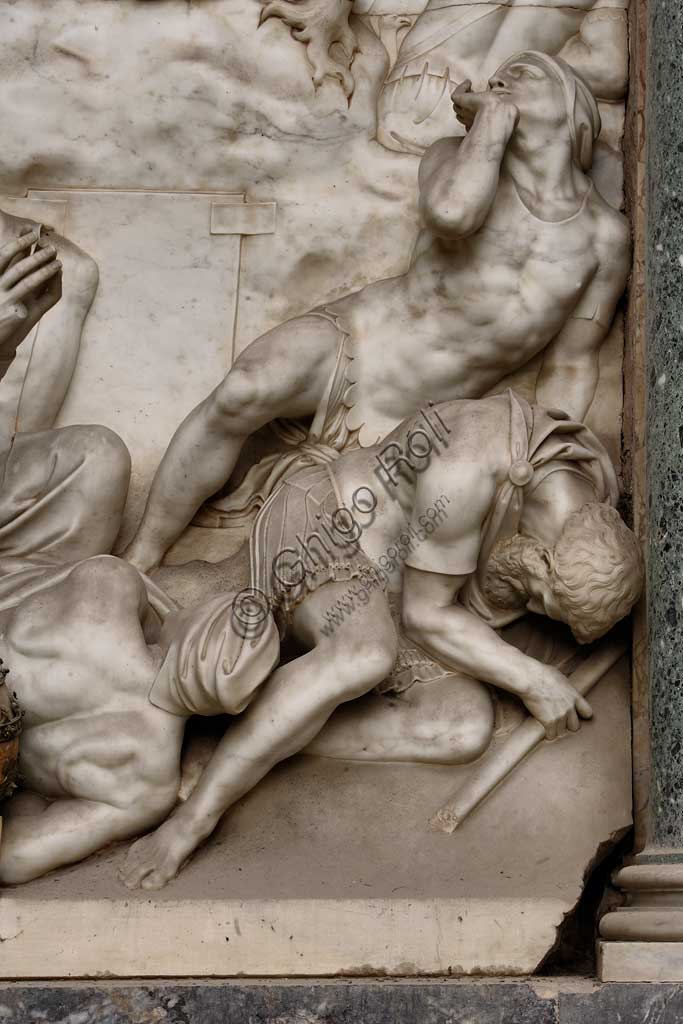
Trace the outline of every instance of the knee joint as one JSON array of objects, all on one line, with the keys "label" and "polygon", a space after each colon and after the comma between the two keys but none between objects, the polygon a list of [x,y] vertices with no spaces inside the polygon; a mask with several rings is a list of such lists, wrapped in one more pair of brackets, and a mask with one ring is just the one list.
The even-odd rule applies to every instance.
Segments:
[{"label": "knee joint", "polygon": [[120,605],[130,598],[139,599],[143,586],[139,575],[135,569],[125,561],[110,555],[98,555],[89,558],[75,566],[69,575],[69,579],[78,586],[80,592],[89,599],[90,595],[86,593],[86,588],[94,587],[116,605]]},{"label": "knee joint", "polygon": [[270,418],[267,406],[267,389],[258,381],[256,372],[236,366],[230,372],[214,394],[213,408],[217,417],[227,425],[239,425],[241,432],[250,432],[256,424],[260,425]]},{"label": "knee joint", "polygon": [[69,433],[67,442],[70,449],[78,449],[82,455],[91,459],[94,466],[101,470],[104,480],[118,483],[123,479],[127,481],[130,475],[131,459],[129,451],[121,437],[112,430],[101,425],[86,425],[65,428]]},{"label": "knee joint", "polygon": [[391,672],[396,654],[395,648],[390,642],[379,640],[375,642],[360,642],[351,653],[346,646],[339,656],[339,662],[343,667],[340,672],[340,684],[344,700],[351,700],[363,695],[382,682]]}]

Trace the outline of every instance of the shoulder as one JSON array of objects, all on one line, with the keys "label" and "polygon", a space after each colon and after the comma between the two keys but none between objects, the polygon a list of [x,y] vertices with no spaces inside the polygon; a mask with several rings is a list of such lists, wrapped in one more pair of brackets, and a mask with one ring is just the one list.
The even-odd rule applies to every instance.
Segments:
[{"label": "shoulder", "polygon": [[488,502],[497,486],[502,472],[506,472],[509,465],[510,402],[507,393],[477,400],[466,400],[434,406],[430,415],[443,433],[446,441],[433,454],[428,468],[422,476],[420,487],[426,491],[442,490],[478,508],[480,501]]},{"label": "shoulder", "polygon": [[616,275],[622,282],[630,270],[631,256],[631,228],[628,219],[620,212],[608,204],[596,189],[594,189],[591,204],[594,225],[593,242],[601,269],[611,276]]},{"label": "shoulder", "polygon": [[449,435],[449,447],[455,451],[472,449],[480,452],[483,440],[498,440],[503,430],[503,436],[507,437],[510,419],[510,400],[507,391],[477,399],[463,399],[439,404],[433,407],[433,414],[441,418]]},{"label": "shoulder", "polygon": [[629,221],[620,211],[611,206],[594,186],[591,198],[591,210],[596,226],[596,240],[603,245],[629,250],[631,242],[631,230]]}]

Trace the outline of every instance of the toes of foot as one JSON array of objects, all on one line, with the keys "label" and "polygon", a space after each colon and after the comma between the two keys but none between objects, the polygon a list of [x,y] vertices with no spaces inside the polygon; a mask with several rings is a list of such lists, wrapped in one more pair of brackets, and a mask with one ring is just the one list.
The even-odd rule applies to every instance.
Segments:
[{"label": "toes of foot", "polygon": [[157,871],[153,871],[144,878],[142,884],[142,888],[146,890],[157,890],[162,888],[170,878]]}]

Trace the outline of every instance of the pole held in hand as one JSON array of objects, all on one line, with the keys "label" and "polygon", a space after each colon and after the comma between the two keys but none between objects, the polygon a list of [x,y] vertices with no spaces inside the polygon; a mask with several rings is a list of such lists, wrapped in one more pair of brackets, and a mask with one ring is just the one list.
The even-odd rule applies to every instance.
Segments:
[{"label": "pole held in hand", "polygon": [[[502,745],[485,758],[467,779],[451,800],[438,811],[430,821],[431,830],[452,834],[471,812],[483,802],[493,791],[545,738],[545,730],[542,724],[533,717],[529,717],[508,737]],[[581,696],[585,696],[628,650],[628,644],[621,638],[605,640],[568,678],[573,687]]]}]

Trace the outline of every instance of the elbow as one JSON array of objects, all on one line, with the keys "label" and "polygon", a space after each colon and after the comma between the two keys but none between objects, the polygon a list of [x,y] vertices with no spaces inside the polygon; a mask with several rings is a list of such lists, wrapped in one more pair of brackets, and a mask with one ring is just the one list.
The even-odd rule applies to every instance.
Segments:
[{"label": "elbow", "polygon": [[457,240],[468,237],[476,232],[479,226],[477,219],[472,213],[461,207],[438,202],[422,202],[421,207],[421,215],[426,228],[439,237],[451,240]]},{"label": "elbow", "polygon": [[621,101],[626,94],[628,86],[628,69],[624,62],[619,62],[617,66],[607,65],[593,70],[591,76],[591,84],[594,95],[601,100],[612,103]]},{"label": "elbow", "polygon": [[64,267],[63,274],[64,288],[65,294],[70,291],[82,301],[92,302],[96,293],[99,282],[99,270],[98,265],[94,259],[82,250],[70,243],[58,244],[59,256]]},{"label": "elbow", "polygon": [[99,269],[95,260],[85,253],[81,252],[78,256],[74,270],[75,283],[78,291],[92,301],[96,293],[99,283]]},{"label": "elbow", "polygon": [[428,648],[439,641],[443,632],[443,608],[417,600],[406,599],[405,593],[402,611],[401,625],[404,635],[413,643],[420,647]]}]

